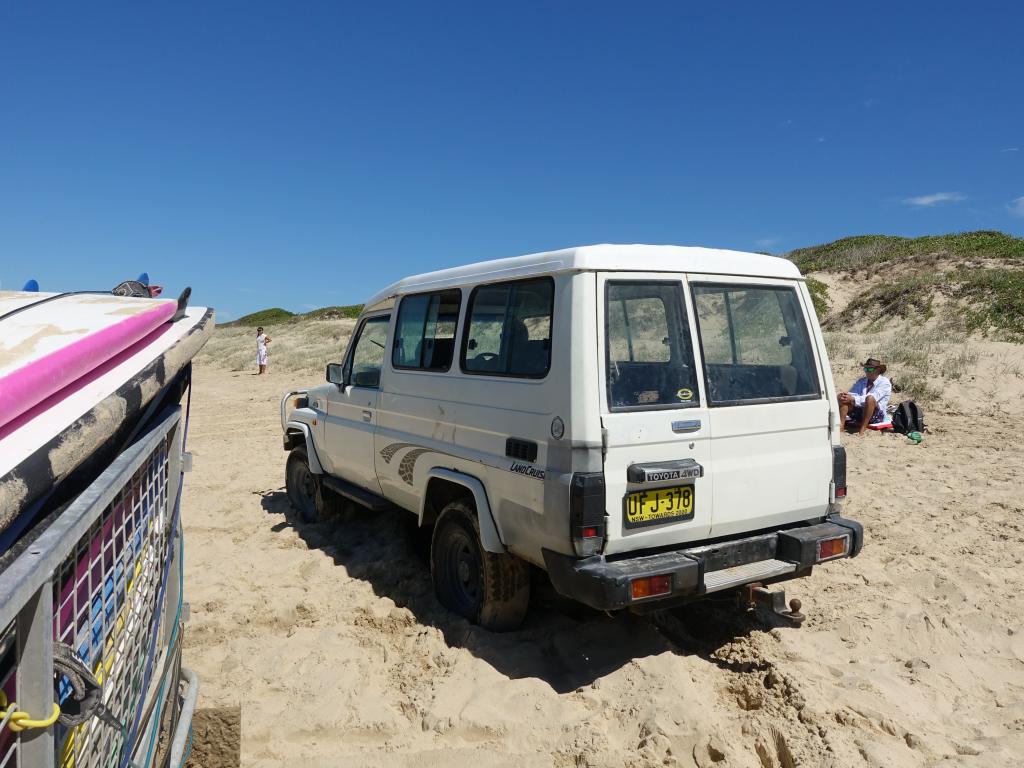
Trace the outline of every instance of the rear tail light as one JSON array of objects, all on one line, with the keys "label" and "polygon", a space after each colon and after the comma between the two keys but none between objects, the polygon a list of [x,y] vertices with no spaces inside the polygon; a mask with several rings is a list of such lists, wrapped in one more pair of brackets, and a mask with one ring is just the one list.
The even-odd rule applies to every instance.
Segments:
[{"label": "rear tail light", "polygon": [[848,535],[820,540],[817,544],[817,562],[821,562],[833,559],[847,555],[849,551],[849,543],[850,539]]},{"label": "rear tail light", "polygon": [[845,499],[847,491],[846,480],[846,466],[847,464],[845,448],[841,446],[833,446],[833,473],[832,482],[834,491],[833,496],[836,501]]},{"label": "rear tail light", "polygon": [[672,577],[669,574],[655,576],[643,577],[631,580],[631,594],[632,600],[636,600],[670,594]]},{"label": "rear tail light", "polygon": [[570,497],[570,533],[576,554],[581,557],[596,555],[602,550],[606,531],[606,520],[605,478],[603,472],[594,473],[574,473],[571,480]]}]

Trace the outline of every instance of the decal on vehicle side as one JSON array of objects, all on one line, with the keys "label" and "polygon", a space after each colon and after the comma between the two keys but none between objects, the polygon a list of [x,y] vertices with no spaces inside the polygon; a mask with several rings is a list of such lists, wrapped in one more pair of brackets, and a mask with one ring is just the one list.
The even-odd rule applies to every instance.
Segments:
[{"label": "decal on vehicle side", "polygon": [[395,457],[397,453],[405,449],[411,449],[402,458],[399,464],[398,471],[399,477],[409,486],[413,485],[415,465],[420,457],[427,453],[432,453],[459,458],[453,454],[440,450],[425,447],[411,443],[393,443],[386,446],[379,451],[380,456],[384,459],[385,463],[390,464]]},{"label": "decal on vehicle side", "polygon": [[[399,452],[409,449],[401,459],[398,466],[398,474],[404,483],[410,486],[414,485],[414,473],[416,464],[421,456],[428,453],[434,453],[455,458],[460,457],[442,450],[428,448],[412,443],[392,443],[381,449],[379,454],[386,464],[391,464]],[[509,471],[539,480],[545,480],[545,471],[530,464],[519,462],[512,462]]]}]

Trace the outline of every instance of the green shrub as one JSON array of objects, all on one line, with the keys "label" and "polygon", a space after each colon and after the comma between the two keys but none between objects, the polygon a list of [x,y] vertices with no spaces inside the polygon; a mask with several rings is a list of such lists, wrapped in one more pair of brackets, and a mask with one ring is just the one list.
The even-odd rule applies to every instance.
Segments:
[{"label": "green shrub", "polygon": [[792,261],[804,272],[823,271],[850,271],[897,261],[924,260],[936,256],[949,256],[957,258],[1011,260],[1024,260],[1024,239],[993,231],[972,232],[910,238],[882,235],[866,235],[844,238],[827,244],[794,250],[785,256]]},{"label": "green shrub", "polygon": [[856,295],[842,311],[824,321],[827,328],[839,329],[859,320],[875,323],[882,319],[897,318],[929,319],[933,314],[933,302],[938,293],[945,295],[957,306],[967,332],[993,333],[1011,341],[1024,342],[1024,269],[1000,268],[979,269],[959,268],[945,273],[927,272],[912,273],[871,287]]},{"label": "green shrub", "polygon": [[959,269],[956,273],[956,283],[950,287],[953,294],[958,295],[969,304],[966,314],[966,326],[969,331],[977,330],[987,334],[990,329],[1012,341],[1024,342],[1024,270],[1002,269],[985,269],[981,270]]},{"label": "green shrub", "polygon": [[828,286],[823,282],[812,277],[806,277],[806,285],[811,296],[814,308],[819,320],[823,320],[829,311],[830,305]]},{"label": "green shrub", "polygon": [[283,322],[295,316],[293,312],[280,308],[272,308],[262,310],[249,314],[229,323],[220,324],[226,326],[251,326],[253,327]]},{"label": "green shrub", "polygon": [[353,319],[358,318],[364,307],[363,303],[358,305],[333,306],[317,309],[300,316],[305,319]]}]

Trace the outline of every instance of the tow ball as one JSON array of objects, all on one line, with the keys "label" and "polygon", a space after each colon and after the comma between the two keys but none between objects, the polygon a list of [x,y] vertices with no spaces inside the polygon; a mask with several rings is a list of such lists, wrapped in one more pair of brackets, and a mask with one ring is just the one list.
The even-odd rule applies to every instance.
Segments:
[{"label": "tow ball", "polygon": [[785,589],[770,590],[761,583],[753,583],[745,586],[741,592],[741,599],[747,610],[753,610],[759,607],[765,608],[795,627],[799,627],[805,619],[805,615],[800,611],[802,605],[800,600],[796,598],[789,601],[787,609]]}]

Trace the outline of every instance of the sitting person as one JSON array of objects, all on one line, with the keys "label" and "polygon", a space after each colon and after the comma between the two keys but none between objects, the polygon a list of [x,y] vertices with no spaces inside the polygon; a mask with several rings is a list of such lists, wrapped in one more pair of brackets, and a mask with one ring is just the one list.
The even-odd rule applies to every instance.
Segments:
[{"label": "sitting person", "polygon": [[892,391],[891,381],[883,375],[886,371],[886,366],[877,359],[869,358],[863,366],[865,376],[857,380],[848,392],[839,393],[837,397],[840,410],[840,420],[843,425],[849,424],[857,428],[859,434],[864,434],[870,425],[884,423],[887,417],[887,408]]}]

